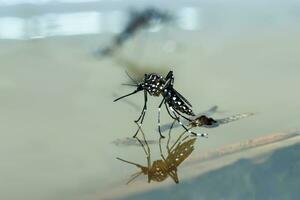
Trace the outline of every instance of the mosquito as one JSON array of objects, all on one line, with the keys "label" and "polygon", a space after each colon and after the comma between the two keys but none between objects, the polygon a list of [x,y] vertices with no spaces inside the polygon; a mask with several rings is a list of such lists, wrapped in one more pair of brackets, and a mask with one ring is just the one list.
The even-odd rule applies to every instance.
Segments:
[{"label": "mosquito", "polygon": [[[131,182],[136,178],[142,174],[147,175],[149,184],[151,181],[160,182],[165,180],[170,176],[177,185],[179,182],[177,171],[178,166],[185,160],[190,156],[194,149],[194,145],[197,138],[189,138],[188,136],[181,139],[186,131],[184,131],[179,137],[175,143],[173,144],[171,148],[169,146],[170,136],[167,144],[168,156],[166,157],[162,154],[161,142],[159,142],[160,147],[161,159],[154,161],[151,165],[151,154],[150,149],[147,142],[145,143],[146,149],[143,142],[142,143],[138,137],[136,137],[143,149],[147,157],[147,166],[140,165],[140,164],[125,160],[121,158],[117,157],[117,159],[123,162],[134,165],[142,170],[133,174],[127,184]],[[145,142],[146,141],[145,135],[141,129],[142,134]],[[160,139],[159,141],[161,141],[161,137]]]},{"label": "mosquito", "polygon": [[157,97],[162,96],[163,98],[161,102],[158,107],[158,130],[161,138],[165,137],[161,134],[160,119],[160,114],[162,105],[164,104],[168,113],[171,118],[176,119],[183,128],[188,132],[194,135],[199,136],[206,137],[207,134],[198,134],[189,130],[181,121],[180,118],[181,117],[189,121],[193,121],[184,115],[191,116],[195,116],[195,115],[191,108],[192,106],[189,101],[173,88],[174,80],[173,72],[170,70],[166,77],[160,75],[155,73],[145,74],[143,81],[139,83],[133,79],[132,80],[136,83],[132,85],[130,84],[126,84],[137,87],[134,91],[130,93],[120,97],[114,100],[115,102],[121,99],[129,96],[141,91],[144,91],[144,105],[141,113],[137,120],[133,121],[138,124],[138,129],[133,137],[137,137],[136,136],[139,130],[142,125],[147,109],[148,94]]},{"label": "mosquito", "polygon": [[[241,113],[243,114],[238,114],[223,118],[216,119],[209,117],[205,115],[199,115],[192,120],[187,122],[187,127],[193,128],[195,127],[214,128],[218,127],[221,125],[223,125],[229,123],[245,118],[252,116],[255,113]],[[166,129],[166,127],[170,127],[170,124],[167,124],[162,126],[164,132]],[[172,128],[175,128],[181,125],[177,125],[171,124]]]}]

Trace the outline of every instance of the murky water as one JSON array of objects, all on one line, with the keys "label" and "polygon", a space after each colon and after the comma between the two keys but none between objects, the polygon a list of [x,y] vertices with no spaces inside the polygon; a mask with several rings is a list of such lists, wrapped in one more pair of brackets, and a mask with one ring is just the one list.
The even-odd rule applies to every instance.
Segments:
[{"label": "murky water", "polygon": [[[0,160],[0,199],[54,199],[58,200],[79,199],[96,199],[97,194],[108,190],[115,185],[126,183],[128,176],[135,170],[130,166],[122,163],[115,158],[120,157],[142,163],[146,162],[142,151],[138,146],[123,147],[112,144],[114,140],[132,136],[137,128],[133,122],[139,114],[143,104],[143,94],[137,94],[128,98],[129,104],[125,101],[112,102],[115,97],[133,91],[131,87],[121,86],[127,79],[124,67],[110,59],[97,59],[92,52],[98,47],[107,45],[113,35],[101,34],[97,35],[60,36],[31,40],[0,40],[0,55],[1,59],[0,74]],[[300,127],[299,111],[300,105],[297,87],[300,83],[299,28],[300,14],[294,10],[300,5],[295,2],[284,3],[255,3],[248,5],[232,2],[211,4],[195,5],[201,12],[197,28],[193,30],[193,24],[187,25],[187,29],[169,26],[158,32],[147,32],[141,33],[124,45],[119,54],[140,66],[150,66],[154,69],[165,71],[173,69],[175,77],[175,87],[191,101],[195,114],[218,104],[220,112],[214,117],[223,117],[238,113],[255,112],[254,116],[214,129],[196,129],[196,131],[209,133],[209,139],[199,138],[196,143],[194,155],[204,150],[278,131]],[[157,140],[159,135],[156,130],[157,116],[157,107],[161,99],[149,97],[148,111],[144,123],[144,130],[148,139]],[[163,109],[162,123],[172,122]],[[154,148],[154,156],[159,157],[158,148]],[[181,127],[175,130],[181,133]],[[138,105],[138,109],[132,105]]]}]

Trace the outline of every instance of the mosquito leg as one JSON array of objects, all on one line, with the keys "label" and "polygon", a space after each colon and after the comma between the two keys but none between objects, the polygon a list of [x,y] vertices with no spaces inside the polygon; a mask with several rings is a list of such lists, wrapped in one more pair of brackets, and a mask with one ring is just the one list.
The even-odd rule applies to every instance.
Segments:
[{"label": "mosquito leg", "polygon": [[169,107],[172,112],[174,115],[175,117],[176,115],[177,120],[181,126],[185,129],[185,131],[190,133],[191,134],[196,136],[207,137],[207,134],[198,134],[194,132],[190,131],[191,130],[187,128],[181,121],[179,117],[176,113],[172,107]]},{"label": "mosquito leg", "polygon": [[133,121],[135,122],[138,122],[147,110],[147,93],[144,89],[144,104],[143,109],[140,115],[137,120]]},{"label": "mosquito leg", "polygon": [[177,114],[187,120],[191,122],[193,120],[186,117],[176,110],[173,109],[172,112],[174,113],[175,110],[176,114]]},{"label": "mosquito leg", "polygon": [[[142,133],[143,138],[145,142],[145,144],[147,148],[147,157],[148,155],[150,159],[150,150],[150,149],[147,141],[145,137],[145,134],[142,129],[140,129]],[[150,160],[150,161],[151,161],[152,160]]]},{"label": "mosquito leg", "polygon": [[[138,119],[133,122],[137,123],[138,127],[137,131],[136,132],[133,137],[134,138],[135,138],[141,128],[143,122],[147,109],[147,93],[148,92],[144,91],[144,106],[142,111],[141,114]],[[141,119],[140,123],[138,123],[140,119]]]},{"label": "mosquito leg", "polygon": [[141,125],[143,124],[136,122],[135,123],[137,124],[138,128],[133,136],[133,138],[136,138],[138,133],[141,129]]},{"label": "mosquito leg", "polygon": [[[146,155],[147,157],[148,155],[148,153],[142,141],[137,137],[134,138],[140,143],[140,144],[144,151]],[[144,139],[144,141],[145,141],[145,140]]]},{"label": "mosquito leg", "polygon": [[[144,141],[147,148],[147,152],[143,144],[139,139],[137,136],[136,138],[139,142],[143,148],[144,152],[146,153],[147,159],[147,165],[149,170],[151,167],[151,152],[149,146],[145,137],[145,135],[143,131],[140,126],[139,126],[139,130],[141,130],[142,136]],[[150,184],[151,178],[149,172],[148,175],[148,181]],[[137,123],[136,121],[137,125],[139,125],[138,123]]]},{"label": "mosquito leg", "polygon": [[[175,146],[175,145],[179,145],[181,143],[180,140],[184,135],[186,132],[189,132],[185,130],[185,131],[180,134],[180,135],[171,147],[170,149],[169,147],[169,152],[171,152]],[[187,135],[182,141],[186,139],[186,137],[188,137]]]},{"label": "mosquito leg", "polygon": [[161,139],[162,139],[160,136],[159,141],[159,146],[160,154],[163,160],[166,160],[163,154],[161,144]]},{"label": "mosquito leg", "polygon": [[165,100],[165,99],[164,97],[162,101],[159,105],[158,110],[158,130],[161,138],[166,138],[162,135],[161,131],[160,122],[160,117],[161,107]]},{"label": "mosquito leg", "polygon": [[168,137],[167,145],[166,146],[169,153],[170,153],[170,148],[169,147],[171,136],[171,132],[173,127],[175,123],[176,121],[177,123],[177,119],[174,119],[173,123],[171,125],[169,130]]},{"label": "mosquito leg", "polygon": [[175,120],[177,120],[177,118],[172,115],[169,110],[169,108],[166,102],[165,105],[165,106],[168,113],[170,117],[174,119]]},{"label": "mosquito leg", "polygon": [[[151,152],[148,144],[145,138],[145,135],[142,129],[141,130],[142,134],[148,149],[147,164],[149,170],[151,167]],[[151,177],[149,176],[152,174],[148,173],[148,183],[152,182],[151,181]]]}]

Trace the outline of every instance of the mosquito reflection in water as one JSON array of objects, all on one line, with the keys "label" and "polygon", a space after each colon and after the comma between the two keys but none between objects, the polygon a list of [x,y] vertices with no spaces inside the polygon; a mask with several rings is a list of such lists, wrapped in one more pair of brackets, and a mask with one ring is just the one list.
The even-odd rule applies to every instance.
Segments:
[{"label": "mosquito reflection in water", "polygon": [[[147,164],[146,166],[136,163],[117,157],[117,159],[123,162],[134,165],[142,171],[137,172],[132,175],[130,179],[127,183],[128,185],[132,181],[139,176],[143,174],[148,177],[148,184],[152,181],[161,182],[165,180],[170,176],[176,184],[179,183],[179,180],[177,172],[177,167],[185,160],[190,156],[194,149],[194,145],[197,138],[189,135],[185,136],[186,131],[179,135],[176,141],[170,147],[171,139],[171,128],[169,131],[168,139],[166,144],[166,148],[167,156],[164,155],[162,147],[162,138],[159,139],[159,147],[161,159],[153,161],[151,165],[151,151],[148,143],[145,137],[143,130],[141,129],[143,140],[142,140],[137,137],[135,138],[139,143],[146,155],[147,160]],[[175,120],[173,124],[176,122]]]}]

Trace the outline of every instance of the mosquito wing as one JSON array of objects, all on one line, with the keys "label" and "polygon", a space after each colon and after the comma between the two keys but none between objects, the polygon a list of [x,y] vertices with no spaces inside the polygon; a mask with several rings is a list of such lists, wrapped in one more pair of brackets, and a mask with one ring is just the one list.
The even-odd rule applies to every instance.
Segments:
[{"label": "mosquito wing", "polygon": [[176,167],[178,167],[186,158],[190,156],[194,149],[194,144],[197,138],[192,138],[180,144],[179,144],[172,150],[171,151],[166,159],[166,163],[168,164],[169,168]]},{"label": "mosquito wing", "polygon": [[238,114],[224,118],[220,119],[217,119],[214,121],[218,122],[211,125],[203,125],[203,127],[208,128],[214,128],[219,126],[220,125],[229,123],[235,121],[245,118],[249,117],[255,114],[253,113],[241,113],[243,114]]},{"label": "mosquito wing", "polygon": [[191,103],[177,91],[173,88],[173,91],[177,94],[175,95],[179,95],[177,96],[181,98],[179,99],[181,99],[187,104],[191,107],[192,107]]},{"label": "mosquito wing", "polygon": [[226,118],[220,119],[215,120],[221,125],[222,124],[224,124],[229,123],[235,121],[245,118],[249,117],[250,116],[254,115],[254,113],[243,113],[241,114],[237,114]]}]

